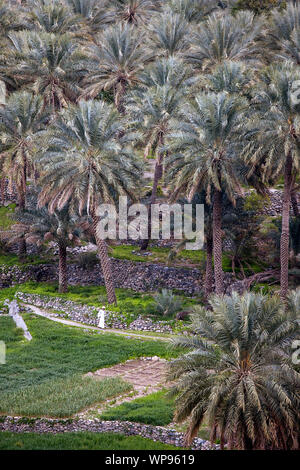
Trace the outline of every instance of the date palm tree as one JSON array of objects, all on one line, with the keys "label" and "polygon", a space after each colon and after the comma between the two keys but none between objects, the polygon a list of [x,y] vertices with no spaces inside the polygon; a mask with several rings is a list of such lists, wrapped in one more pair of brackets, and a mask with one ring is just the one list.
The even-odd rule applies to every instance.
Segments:
[{"label": "date palm tree", "polygon": [[299,331],[299,322],[292,311],[285,311],[278,297],[269,297],[258,294],[248,293],[241,296],[235,292],[230,296],[220,297],[215,295],[210,301],[211,310],[207,310],[203,307],[196,307],[191,317],[193,330],[197,336],[180,338],[174,343],[187,349],[187,353],[172,361],[170,365],[169,379],[176,381],[173,391],[176,395],[176,421],[181,422],[190,419],[190,425],[185,435],[189,445],[205,418],[209,422],[212,443],[219,437],[222,450],[226,443],[229,449],[298,449],[300,420],[299,405],[300,376],[291,363],[291,346]]},{"label": "date palm tree", "polygon": [[[23,91],[16,92],[9,97],[5,106],[0,108],[0,164],[2,175],[8,178],[10,188],[14,182],[17,190],[18,206],[21,211],[25,210],[26,202],[27,178],[33,174],[34,162],[34,157],[36,150],[36,138],[39,133],[45,126],[48,120],[47,112],[43,111],[43,98],[39,95],[35,95],[29,92]],[[26,245],[23,241],[19,246],[19,253],[21,257],[26,253]]]},{"label": "date palm tree", "polygon": [[286,63],[267,68],[265,72],[261,74],[261,84],[258,90],[256,99],[260,109],[250,118],[247,126],[246,143],[244,150],[244,156],[250,168],[250,173],[259,167],[262,173],[263,178],[266,182],[271,178],[276,180],[279,176],[284,175],[284,187],[282,211],[282,223],[280,257],[281,272],[280,281],[282,298],[286,298],[288,290],[289,244],[289,225],[291,198],[296,176],[299,171],[300,159],[300,141],[299,122],[300,110],[299,89],[294,88],[294,83],[299,83],[300,77],[299,70],[292,64]]},{"label": "date palm tree", "polygon": [[299,3],[295,3],[289,2],[285,10],[280,10],[275,9],[272,13],[268,32],[265,43],[271,60],[288,59],[293,61],[299,65],[300,63],[300,7]]},{"label": "date palm tree", "polygon": [[225,61],[216,66],[210,74],[204,74],[201,78],[201,83],[205,88],[217,93],[225,91],[231,94],[235,94],[251,98],[251,92],[254,82],[253,71],[243,62]]},{"label": "date palm tree", "polygon": [[84,96],[95,97],[102,91],[112,91],[114,96],[114,101],[117,108],[120,113],[124,113],[124,102],[125,94],[130,87],[137,83],[139,73],[143,68],[149,57],[142,46],[143,39],[143,35],[128,25],[120,25],[108,29],[101,35],[97,37],[96,44],[90,47],[88,71],[84,81],[85,87]]},{"label": "date palm tree", "polygon": [[[97,245],[108,297],[108,303],[115,303],[116,299],[110,261],[108,256],[106,242],[99,235],[98,226],[99,218],[97,210],[100,203],[109,203],[114,204],[118,195],[128,195],[133,201],[137,192],[137,187],[139,179],[139,167],[132,154],[132,150],[128,151],[127,145],[131,138],[113,105],[109,105],[104,102],[90,101],[81,101],[78,106],[70,106],[45,134],[40,154],[37,158],[41,176],[41,185],[42,189],[39,195],[39,205],[48,204],[49,211],[62,210],[67,203],[79,210],[80,215],[85,208],[92,218],[93,230]],[[124,134],[120,141],[120,133]]]},{"label": "date palm tree", "polygon": [[[271,18],[271,23],[265,43],[269,52],[269,58],[271,61],[282,60],[289,60],[298,65],[300,64],[300,5],[296,2],[289,2],[285,10],[277,11],[279,10],[273,10]],[[293,188],[291,198],[295,217],[299,215],[297,203],[297,189]]]},{"label": "date palm tree", "polygon": [[213,203],[213,242],[215,289],[216,294],[222,294],[224,290],[223,281],[222,258],[222,198],[224,192],[234,205],[237,195],[242,195],[241,183],[244,179],[241,164],[238,155],[236,140],[240,134],[240,125],[241,113],[247,105],[247,101],[239,96],[230,96],[226,92],[197,95],[190,105],[183,107],[179,118],[173,123],[169,138],[168,148],[170,152],[170,156],[168,160],[169,178],[174,195],[185,193],[190,201],[196,193],[205,190],[207,203]]},{"label": "date palm tree", "polygon": [[73,102],[78,98],[80,89],[79,82],[82,72],[80,63],[84,56],[74,42],[69,34],[57,35],[51,33],[22,31],[15,33],[9,34],[10,46],[8,53],[11,61],[8,70],[8,75],[20,83],[29,87],[36,93],[40,93],[43,97],[45,106],[51,107],[53,113],[66,106],[69,102]]},{"label": "date palm tree", "polygon": [[17,89],[18,85],[13,79],[14,78],[8,76],[7,71],[9,60],[8,53],[9,45],[8,34],[12,32],[29,28],[30,24],[29,20],[23,8],[13,8],[9,1],[0,0],[0,79],[2,88],[5,84],[5,94],[6,92],[6,87],[11,90]]},{"label": "date palm tree", "polygon": [[218,64],[220,64],[225,60],[237,61],[255,59],[257,50],[256,42],[262,27],[262,20],[254,16],[254,14],[248,11],[242,11],[233,16],[229,14],[218,15],[214,13],[196,29],[191,39],[191,47],[185,54],[186,60],[197,68],[204,70]]},{"label": "date palm tree", "polygon": [[113,16],[118,20],[123,21],[129,24],[136,25],[144,24],[151,20],[152,14],[160,9],[162,2],[161,0],[112,0],[111,4],[112,12]]},{"label": "date palm tree", "polygon": [[67,247],[77,245],[79,242],[80,231],[78,227],[78,221],[76,217],[71,215],[66,205],[61,211],[54,211],[51,215],[48,211],[46,207],[35,209],[28,209],[22,212],[18,211],[15,213],[13,218],[17,221],[17,224],[13,225],[10,230],[1,234],[1,238],[7,240],[12,244],[24,238],[26,243],[31,243],[37,245],[47,242],[55,241],[58,247],[59,264],[58,268],[59,286],[59,292],[63,293],[68,291],[67,264]]},{"label": "date palm tree", "polygon": [[214,11],[217,10],[217,2],[210,0],[169,0],[168,3],[170,7],[173,12],[179,14],[184,17],[186,21],[190,22],[199,23]]},{"label": "date palm tree", "polygon": [[30,0],[27,7],[35,29],[41,31],[49,33],[62,34],[78,31],[80,18],[72,12],[68,4],[55,1],[57,0]]},{"label": "date palm tree", "polygon": [[79,34],[77,34],[77,38],[83,40],[93,42],[96,34],[105,29],[105,27],[113,21],[113,16],[110,9],[111,5],[111,0],[64,0],[66,4],[68,4],[72,11],[78,18],[80,22],[80,27]]},{"label": "date palm tree", "polygon": [[182,15],[175,14],[170,10],[168,9],[161,14],[153,15],[152,20],[148,27],[149,45],[155,55],[159,56],[170,57],[183,53],[189,46],[189,25]]},{"label": "date palm tree", "polygon": [[[148,67],[140,76],[140,87],[134,90],[130,95],[127,101],[127,109],[133,124],[141,133],[143,142],[147,142],[144,149],[144,156],[146,160],[152,150],[155,155],[155,164],[152,188],[150,202],[150,206],[156,202],[159,181],[162,176],[163,170],[165,152],[163,148],[169,129],[170,120],[175,117],[180,105],[187,90],[186,85],[190,84],[187,70],[181,62],[172,59],[164,59]],[[143,250],[147,249],[151,232],[150,215],[149,209],[148,238],[143,241],[141,248]]]}]

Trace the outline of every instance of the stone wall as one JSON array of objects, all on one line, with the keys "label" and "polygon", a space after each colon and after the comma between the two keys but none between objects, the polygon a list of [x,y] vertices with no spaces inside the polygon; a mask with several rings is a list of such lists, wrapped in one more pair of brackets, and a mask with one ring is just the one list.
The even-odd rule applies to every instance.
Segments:
[{"label": "stone wall", "polygon": [[[74,419],[61,420],[41,418],[30,418],[12,417],[9,416],[5,417],[0,417],[0,431],[5,431],[17,433],[24,433],[33,432],[41,434],[45,433],[49,433],[53,434],[69,432],[91,432],[98,433],[111,432],[123,434],[127,436],[137,435],[144,438],[148,438],[154,441],[158,441],[179,447],[185,447],[184,442],[184,434],[171,429],[155,426],[129,422],[113,421],[101,421],[96,419],[92,420]],[[198,438],[194,438],[191,449],[196,450],[208,450],[212,449],[216,450],[220,447],[217,445],[211,446],[208,441]]]},{"label": "stone wall", "polygon": [[[132,289],[136,291],[145,292],[153,292],[163,288],[182,291],[185,295],[196,295],[201,293],[203,282],[203,274],[199,269],[177,268],[143,262],[143,263],[122,260],[112,259],[112,268],[115,287]],[[32,265],[25,267],[11,266],[0,266],[0,288],[7,287],[30,281],[42,282],[57,281],[58,277],[58,272],[57,265]],[[68,267],[68,280],[70,285],[104,285],[104,279],[99,265],[88,270],[76,264],[70,264]],[[225,273],[225,289],[232,283],[233,277],[230,273]]]},{"label": "stone wall", "polygon": [[[16,296],[18,300],[25,304],[32,305],[41,309],[51,312],[51,316],[66,318],[70,320],[93,326],[98,326],[98,321],[97,314],[98,310],[96,307],[92,307],[61,298],[18,292]],[[141,315],[137,316],[131,315],[131,319],[126,312],[121,313],[117,311],[107,311],[105,317],[105,326],[109,328],[120,329],[125,329],[143,331],[152,331],[162,333],[172,333],[173,329],[169,321],[158,321],[154,322],[151,318],[142,317]]]}]

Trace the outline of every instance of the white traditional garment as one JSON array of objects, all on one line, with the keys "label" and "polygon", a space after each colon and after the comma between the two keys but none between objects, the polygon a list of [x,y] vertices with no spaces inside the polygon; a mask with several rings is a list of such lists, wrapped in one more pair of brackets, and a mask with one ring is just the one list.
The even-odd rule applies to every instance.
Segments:
[{"label": "white traditional garment", "polygon": [[105,326],[105,306],[103,306],[102,309],[99,310],[98,315],[98,327],[100,328],[104,328]]}]

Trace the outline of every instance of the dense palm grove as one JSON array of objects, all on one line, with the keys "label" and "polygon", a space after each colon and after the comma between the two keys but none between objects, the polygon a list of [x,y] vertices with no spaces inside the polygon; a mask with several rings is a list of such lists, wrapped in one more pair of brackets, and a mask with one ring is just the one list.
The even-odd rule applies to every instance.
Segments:
[{"label": "dense palm grove", "polygon": [[[206,239],[205,306],[194,311],[193,326],[196,336],[179,343],[192,350],[172,363],[170,376],[179,383],[174,387],[178,397],[177,417],[179,421],[192,417],[187,439],[194,437],[206,412],[212,431],[212,441],[217,437],[231,448],[299,448],[299,372],[291,362],[291,342],[299,332],[300,291],[289,292],[289,278],[292,254],[299,254],[299,211],[297,203],[299,188],[300,147],[300,4],[296,1],[266,1],[262,2],[201,0],[33,0],[19,2],[0,0],[0,161],[1,195],[6,188],[16,191],[18,200],[17,223],[2,239],[18,242],[20,259],[26,258],[26,244],[55,240],[59,248],[59,283],[61,292],[67,291],[66,248],[84,237],[91,237],[97,245],[109,303],[116,303],[116,298],[107,244],[99,237],[97,207],[102,202],[118,205],[119,196],[128,196],[130,202],[156,203],[163,186],[166,199],[205,203]],[[280,180],[284,186],[279,241],[280,297],[252,294],[225,296],[224,275],[222,266],[224,226],[240,199],[250,190],[264,197]],[[37,192],[37,205],[33,208],[26,205],[29,186]],[[146,187],[145,176],[150,160],[155,162],[150,189]],[[142,241],[141,249],[146,251],[149,239]]]}]

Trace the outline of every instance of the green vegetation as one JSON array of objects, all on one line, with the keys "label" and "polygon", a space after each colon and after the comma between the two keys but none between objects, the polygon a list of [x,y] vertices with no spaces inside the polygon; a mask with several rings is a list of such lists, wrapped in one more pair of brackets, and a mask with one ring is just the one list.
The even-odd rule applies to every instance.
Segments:
[{"label": "green vegetation", "polygon": [[[112,247],[111,257],[119,259],[124,259],[137,262],[151,262],[164,264],[172,266],[189,268],[192,267],[203,268],[205,261],[205,252],[201,250],[183,250],[176,254],[176,257],[172,259],[172,261],[169,260],[170,248],[153,247],[149,246],[146,252],[151,254],[144,255],[139,251],[140,247],[133,245],[118,245]],[[254,263],[253,260],[249,260],[249,266],[247,266],[247,260],[244,260],[244,268],[245,272],[260,272],[263,268],[259,265]],[[222,261],[223,272],[232,272],[231,259],[229,255],[223,252]],[[252,200],[257,200],[253,195],[248,203],[252,208],[254,203]],[[236,272],[240,272],[240,268],[236,268]],[[259,203],[257,202],[260,206],[260,196],[258,196]]]},{"label": "green vegetation", "polygon": [[[143,252],[140,252],[140,247],[136,245],[118,245],[112,247],[112,257],[118,259],[124,259],[137,262],[153,262],[167,264],[168,262],[168,257],[170,250],[169,248],[155,247],[148,246],[147,251],[147,255],[143,255]],[[185,264],[198,265],[204,261],[205,256],[203,251],[183,250],[178,256],[172,264],[177,265]]]},{"label": "green vegetation", "polygon": [[40,435],[32,433],[16,434],[8,432],[0,432],[0,450],[111,450],[115,451],[122,450],[174,450],[179,449],[174,446],[168,445],[138,436],[131,436],[127,437],[119,434],[109,433],[100,434],[84,432],[56,434],[57,435],[47,434]]},{"label": "green vegetation", "polygon": [[11,253],[5,253],[0,251],[0,265],[11,267],[14,266],[18,266],[21,270],[23,269],[25,270],[28,266],[32,265],[49,264],[54,263],[54,259],[47,254],[47,255],[41,253],[40,255],[28,255],[25,261],[20,261],[19,257],[15,254]]},{"label": "green vegetation", "polygon": [[[143,252],[140,251],[140,247],[136,245],[118,245],[111,247],[111,257],[118,259],[124,259],[137,262],[152,262],[166,264],[173,266],[195,267],[200,265],[202,266],[205,260],[205,252],[201,250],[182,250],[173,261],[169,261],[170,248],[156,247],[149,245],[147,249],[147,255],[143,255]],[[223,256],[226,260],[226,255]]]},{"label": "green vegetation", "polygon": [[0,226],[1,230],[9,230],[11,226],[15,223],[11,216],[14,213],[16,205],[15,204],[11,204],[7,206],[0,206]]},{"label": "green vegetation", "polygon": [[174,403],[174,399],[167,396],[167,390],[162,390],[144,397],[133,400],[107,410],[102,414],[101,418],[105,420],[112,420],[129,421],[159,426],[163,426],[167,425],[173,421],[174,411],[175,408]]},{"label": "green vegetation", "polygon": [[118,378],[109,378],[101,380],[96,378],[78,376],[74,375],[69,377],[58,379],[51,379],[36,385],[26,386],[17,391],[10,391],[6,393],[1,393],[0,413],[15,416],[44,416],[56,418],[62,418],[69,417],[82,410],[97,403],[100,403],[109,398],[113,398],[131,390],[132,386]]},{"label": "green vegetation", "polygon": [[[78,375],[116,364],[132,358],[157,355],[161,357],[170,358],[175,353],[169,350],[168,345],[158,340],[154,341],[149,340],[131,339],[111,334],[101,335],[92,330],[84,331],[59,324],[28,314],[24,314],[24,319],[33,337],[32,342],[27,342],[15,327],[12,319],[8,317],[0,317],[0,339],[5,341],[7,346],[7,363],[0,368],[0,399],[2,414],[14,406],[22,407],[26,412],[24,400],[28,397],[28,412],[33,413],[36,399],[36,409],[46,413],[47,406],[55,413],[71,412],[75,408],[85,407],[89,398],[82,395],[80,380],[76,379]],[[78,402],[67,404],[62,382],[64,379],[67,389],[72,383],[72,377],[74,381],[74,396]],[[101,385],[86,383],[91,389],[91,401],[95,402],[98,395]],[[48,395],[49,390],[57,387],[57,394],[61,393],[60,403],[50,399]],[[15,394],[16,401],[15,406],[9,398],[11,393]],[[113,393],[113,387],[109,387],[109,393]]]},{"label": "green vegetation", "polygon": [[[0,300],[13,296],[16,291],[27,293],[37,294],[43,296],[56,297],[84,304],[90,306],[101,307],[106,301],[104,286],[70,286],[68,293],[59,293],[57,283],[44,283],[28,282],[12,288],[4,289],[0,293]],[[133,315],[132,319],[141,314],[153,315],[161,318],[158,312],[153,296],[150,294],[146,294],[127,289],[116,288],[116,293],[118,302],[118,306],[110,309],[123,314]],[[200,302],[196,299],[190,299],[183,297],[179,297],[182,301],[182,308],[185,309]]]}]

